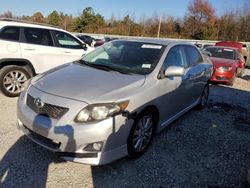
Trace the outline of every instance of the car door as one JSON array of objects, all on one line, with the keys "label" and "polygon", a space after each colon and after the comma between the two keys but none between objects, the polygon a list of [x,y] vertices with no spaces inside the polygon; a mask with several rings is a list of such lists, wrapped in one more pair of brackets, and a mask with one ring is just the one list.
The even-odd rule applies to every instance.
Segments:
[{"label": "car door", "polygon": [[50,31],[47,29],[37,28],[25,27],[23,28],[22,37],[22,43],[20,43],[22,58],[29,60],[31,62],[35,69],[36,73],[41,73],[57,66],[61,64],[62,63],[62,59],[60,50],[54,46],[54,43],[52,39]]},{"label": "car door", "polygon": [[84,55],[86,54],[86,50],[84,50],[84,48],[83,43],[82,43],[70,34],[60,31],[54,31],[53,33],[57,46],[59,47],[62,54],[62,61],[65,63],[74,61],[80,58]]},{"label": "car door", "polygon": [[159,80],[158,91],[160,96],[159,99],[159,103],[160,109],[162,116],[164,119],[168,119],[174,116],[186,108],[187,108],[190,103],[190,97],[191,97],[190,93],[192,89],[190,84],[189,81],[189,77],[187,76],[188,68],[188,64],[186,54],[182,45],[178,45],[171,48],[164,62],[163,67],[164,70],[171,66],[179,66],[184,68],[185,72],[183,76],[179,76],[167,77],[164,78]]},{"label": "car door", "polygon": [[188,65],[189,63],[187,70],[187,76],[189,79],[189,83],[192,90],[190,90],[191,98],[191,104],[199,100],[199,98],[202,92],[207,81],[206,82],[205,72],[207,71],[207,67],[204,63],[203,57],[201,55],[197,48],[194,47],[190,45],[186,45],[185,47],[184,45],[185,52],[188,59]]}]

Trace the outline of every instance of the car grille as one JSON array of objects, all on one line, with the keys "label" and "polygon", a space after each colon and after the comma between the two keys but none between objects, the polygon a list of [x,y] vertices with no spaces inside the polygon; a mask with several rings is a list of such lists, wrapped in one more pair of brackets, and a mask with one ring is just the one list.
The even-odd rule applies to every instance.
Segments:
[{"label": "car grille", "polygon": [[27,99],[26,103],[29,108],[30,108],[35,112],[40,115],[48,117],[55,119],[57,119],[63,116],[69,109],[67,108],[57,106],[46,103],[40,108],[37,107],[35,103],[35,99],[30,95],[27,95]]}]

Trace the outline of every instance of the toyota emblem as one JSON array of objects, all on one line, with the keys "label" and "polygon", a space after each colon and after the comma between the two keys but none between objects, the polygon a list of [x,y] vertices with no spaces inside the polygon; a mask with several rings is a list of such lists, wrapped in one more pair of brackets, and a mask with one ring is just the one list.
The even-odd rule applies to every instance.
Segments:
[{"label": "toyota emblem", "polygon": [[40,98],[36,98],[34,101],[35,106],[38,108],[42,108],[44,105],[44,104]]}]

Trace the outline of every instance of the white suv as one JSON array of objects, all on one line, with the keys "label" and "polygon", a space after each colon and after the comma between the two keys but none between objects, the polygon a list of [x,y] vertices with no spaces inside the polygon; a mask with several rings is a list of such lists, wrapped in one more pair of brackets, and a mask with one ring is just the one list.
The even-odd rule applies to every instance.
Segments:
[{"label": "white suv", "polygon": [[93,50],[93,48],[88,46],[76,37],[68,32],[64,30],[52,27],[30,23],[25,23],[21,21],[2,19],[0,23],[0,88],[3,94],[10,97],[18,96],[25,87],[26,82],[30,77],[48,70],[61,64],[73,61],[78,59],[88,52]]}]

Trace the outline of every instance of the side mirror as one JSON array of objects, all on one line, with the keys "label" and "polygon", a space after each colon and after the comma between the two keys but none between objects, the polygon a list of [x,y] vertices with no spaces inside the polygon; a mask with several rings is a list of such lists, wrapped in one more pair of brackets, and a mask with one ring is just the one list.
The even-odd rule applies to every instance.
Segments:
[{"label": "side mirror", "polygon": [[85,51],[88,49],[86,44],[84,43],[82,43],[82,46]]},{"label": "side mirror", "polygon": [[185,71],[183,67],[175,66],[171,66],[167,68],[164,73],[165,77],[174,76],[183,76],[185,72]]}]

